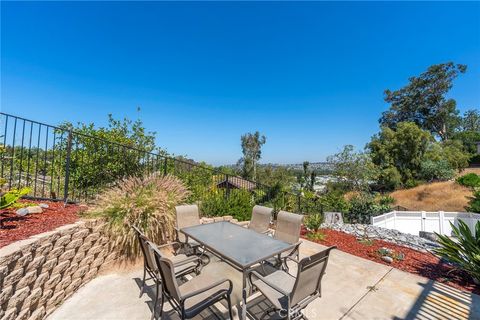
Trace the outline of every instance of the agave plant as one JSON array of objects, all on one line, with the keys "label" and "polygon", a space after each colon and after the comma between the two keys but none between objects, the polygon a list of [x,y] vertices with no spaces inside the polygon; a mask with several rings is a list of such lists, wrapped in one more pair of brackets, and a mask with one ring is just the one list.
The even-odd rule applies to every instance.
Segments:
[{"label": "agave plant", "polygon": [[91,216],[104,218],[106,222],[104,230],[110,239],[110,245],[128,258],[133,259],[140,255],[139,245],[131,226],[136,226],[154,243],[161,244],[173,238],[175,215],[175,206],[184,202],[190,193],[179,179],[171,175],[164,176],[153,174],[145,177],[131,177],[118,182],[117,186],[100,194],[95,204],[87,213]]},{"label": "agave plant", "polygon": [[441,247],[433,251],[438,254],[469,274],[477,284],[480,284],[480,222],[477,222],[475,228],[475,234],[472,233],[466,223],[459,219],[458,227],[454,226],[451,222],[452,232],[456,239],[453,239],[444,235],[437,234],[439,243]]}]

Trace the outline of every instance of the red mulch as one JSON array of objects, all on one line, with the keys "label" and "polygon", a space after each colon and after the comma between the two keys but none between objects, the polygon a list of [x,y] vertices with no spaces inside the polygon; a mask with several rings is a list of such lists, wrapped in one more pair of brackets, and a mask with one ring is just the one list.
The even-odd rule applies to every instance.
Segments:
[{"label": "red mulch", "polygon": [[16,209],[5,209],[0,211],[0,219],[2,222],[3,227],[0,228],[0,248],[19,240],[25,239],[31,236],[52,230],[63,225],[73,223],[78,220],[80,211],[82,207],[74,204],[68,204],[65,208],[63,202],[41,201],[33,201],[21,200],[21,202],[38,203],[44,203],[49,205],[49,208],[43,209],[43,213],[37,214],[30,214],[23,217],[20,217],[15,214]]},{"label": "red mulch", "polygon": [[[480,294],[480,286],[476,286],[468,275],[463,272],[454,269],[450,266],[444,263],[437,257],[430,253],[426,253],[388,242],[380,240],[373,240],[372,245],[363,244],[357,240],[355,236],[338,231],[327,229],[322,229],[321,232],[326,235],[324,241],[314,241],[326,246],[331,246],[335,245],[340,250],[356,256],[394,267],[401,270],[415,274],[437,281],[441,282],[458,289],[479,294]],[[398,253],[403,253],[405,257],[402,261],[395,260],[390,264],[382,260],[380,256],[376,251],[383,247],[391,249]],[[302,230],[302,236],[306,237],[307,229]]]}]

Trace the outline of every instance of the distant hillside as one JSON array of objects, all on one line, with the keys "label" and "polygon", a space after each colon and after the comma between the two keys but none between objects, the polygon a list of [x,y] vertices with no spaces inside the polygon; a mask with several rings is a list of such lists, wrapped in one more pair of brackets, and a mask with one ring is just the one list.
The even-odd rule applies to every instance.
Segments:
[{"label": "distant hillside", "polygon": [[[313,163],[309,163],[309,169],[311,170],[315,170],[318,174],[319,172],[323,173],[327,173],[331,171],[332,169],[332,164],[327,162],[311,162]],[[262,164],[258,164],[258,166],[263,167],[267,167],[267,166],[275,168],[278,167],[285,167],[285,168],[297,171],[303,171],[303,163],[295,164],[288,164],[264,163],[260,163]],[[235,169],[240,169],[239,165],[234,164],[232,165],[227,165],[224,167],[229,167]]]},{"label": "distant hillside", "polygon": [[437,211],[441,210],[446,211],[465,211],[465,208],[468,204],[468,197],[472,195],[471,190],[458,184],[453,181],[448,181],[444,182],[438,182],[421,185],[414,188],[401,190],[396,191],[390,194],[396,201],[394,205],[399,205],[405,207],[410,210],[419,211]]}]

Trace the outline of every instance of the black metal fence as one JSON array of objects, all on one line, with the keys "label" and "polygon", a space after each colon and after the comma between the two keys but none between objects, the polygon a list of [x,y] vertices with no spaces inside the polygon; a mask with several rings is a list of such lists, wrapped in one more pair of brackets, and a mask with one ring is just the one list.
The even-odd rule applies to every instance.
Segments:
[{"label": "black metal fence", "polygon": [[192,201],[197,201],[214,192],[221,193],[227,197],[238,189],[253,194],[256,204],[268,204],[276,208],[304,213],[320,211],[315,201],[303,199],[300,195],[284,192],[275,188],[242,178],[224,173],[214,169],[181,159],[146,151],[130,146],[87,135],[64,128],[43,123],[0,112],[0,175],[8,189],[28,187],[31,189],[28,196],[37,199],[59,200],[67,202],[87,202],[94,198],[100,191],[114,184],[123,178],[134,175],[143,175],[151,173],[172,174],[182,179],[192,192]]}]

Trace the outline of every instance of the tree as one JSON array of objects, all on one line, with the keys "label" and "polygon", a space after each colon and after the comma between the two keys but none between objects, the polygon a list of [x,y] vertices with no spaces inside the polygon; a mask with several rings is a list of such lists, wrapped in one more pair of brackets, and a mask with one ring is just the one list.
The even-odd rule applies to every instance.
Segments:
[{"label": "tree", "polygon": [[376,168],[370,158],[369,154],[354,151],[354,147],[351,145],[346,145],[340,152],[331,156],[327,157],[327,161],[333,166],[333,175],[350,189],[357,190],[364,190],[369,188],[369,183],[374,180],[375,180],[378,173]]},{"label": "tree", "polygon": [[256,173],[257,169],[257,163],[261,158],[261,147],[265,144],[266,140],[265,136],[261,135],[257,130],[255,133],[248,133],[241,136],[241,144],[243,156],[239,161],[243,166],[242,175],[245,178],[251,178],[256,179],[257,175]]},{"label": "tree", "polygon": [[314,191],[314,188],[316,180],[316,173],[314,170],[310,170],[310,164],[308,161],[304,161],[302,164],[303,171],[297,175],[297,180],[300,185],[301,189],[310,191]]},{"label": "tree", "polygon": [[465,112],[461,122],[462,130],[465,131],[480,132],[480,111],[473,109]]},{"label": "tree", "polygon": [[462,170],[467,167],[470,156],[463,145],[461,141],[455,140],[448,140],[450,141],[438,142],[432,142],[429,147],[425,155],[425,160],[429,160],[435,162],[446,161],[450,168],[457,170]]},{"label": "tree", "polygon": [[421,128],[428,131],[444,140],[449,139],[461,122],[455,99],[446,99],[446,95],[452,87],[454,79],[459,75],[466,72],[467,66],[449,62],[430,66],[427,70],[419,76],[409,78],[409,84],[398,90],[393,91],[385,90],[385,101],[391,104],[390,109],[384,112],[379,121],[381,125],[394,129],[402,122],[413,122]]},{"label": "tree", "polygon": [[[109,114],[107,127],[97,127],[92,123],[88,124],[80,123],[76,125],[66,122],[59,127],[63,130],[71,130],[75,131],[70,163],[70,181],[81,192],[96,189],[114,182],[124,177],[143,174],[147,171],[154,171],[159,169],[154,166],[159,166],[158,158],[150,153],[154,152],[165,153],[160,149],[155,147],[155,132],[146,132],[141,120],[132,121],[126,118],[118,120]],[[56,147],[57,153],[67,148],[67,139],[58,139]],[[58,158],[59,163],[55,165],[60,171],[64,169],[63,159]]]},{"label": "tree", "polygon": [[476,154],[477,154],[477,144],[480,140],[480,131],[461,131],[454,134],[453,139],[456,140],[460,141],[463,145],[464,147],[466,152],[467,152],[472,156]]},{"label": "tree", "polygon": [[273,186],[277,185],[283,190],[290,190],[292,185],[295,181],[295,176],[292,170],[287,168],[283,166],[274,167],[270,165],[263,167],[259,167],[257,170],[257,179],[256,181],[264,185]]},{"label": "tree", "polygon": [[388,127],[383,127],[380,133],[373,136],[370,143],[366,146],[370,153],[372,161],[376,165],[382,170],[391,170],[396,169],[400,175],[403,183],[405,183],[409,180],[417,178],[421,168],[421,164],[428,149],[433,140],[431,134],[427,131],[421,129],[415,124],[411,122],[402,122],[397,124],[396,131]]}]

